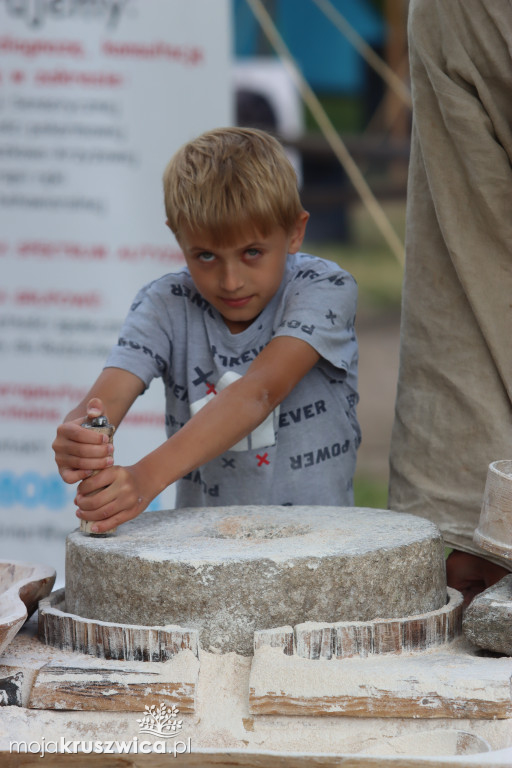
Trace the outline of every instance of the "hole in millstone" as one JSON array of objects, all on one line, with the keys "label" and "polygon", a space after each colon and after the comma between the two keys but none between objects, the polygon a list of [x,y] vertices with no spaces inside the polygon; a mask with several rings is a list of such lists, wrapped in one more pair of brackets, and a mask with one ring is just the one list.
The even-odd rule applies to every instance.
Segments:
[{"label": "hole in millstone", "polygon": [[244,540],[263,540],[295,537],[305,535],[311,532],[311,527],[308,525],[303,525],[294,523],[286,525],[273,524],[262,520],[236,517],[230,517],[219,520],[214,526],[205,531],[206,535],[212,538]]}]

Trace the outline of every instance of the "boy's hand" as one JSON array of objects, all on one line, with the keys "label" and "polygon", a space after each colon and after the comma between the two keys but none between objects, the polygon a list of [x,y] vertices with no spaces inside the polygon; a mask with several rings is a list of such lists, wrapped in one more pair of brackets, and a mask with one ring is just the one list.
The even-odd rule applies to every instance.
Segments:
[{"label": "boy's hand", "polygon": [[76,515],[81,519],[99,523],[91,530],[95,533],[103,533],[135,517],[145,509],[152,499],[143,487],[135,466],[128,467],[113,466],[103,470],[94,476],[84,480],[79,484],[75,501],[78,508]]},{"label": "boy's hand", "polygon": [[103,403],[99,398],[92,398],[87,405],[87,415],[67,421],[60,425],[57,430],[57,436],[52,445],[60,475],[65,482],[72,484],[91,476],[92,472],[103,469],[113,464],[113,446],[109,443],[106,435],[82,427],[81,425],[87,418],[91,419],[105,414]]}]

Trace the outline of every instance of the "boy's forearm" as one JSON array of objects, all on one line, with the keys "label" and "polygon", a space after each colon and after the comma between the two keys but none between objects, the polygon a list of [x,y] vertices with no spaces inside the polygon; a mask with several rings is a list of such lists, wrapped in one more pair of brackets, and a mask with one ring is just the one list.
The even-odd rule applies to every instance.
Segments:
[{"label": "boy's forearm", "polygon": [[226,451],[249,434],[264,421],[319,359],[318,353],[307,343],[296,339],[284,337],[273,340],[258,356],[244,376],[221,391],[173,436],[157,449],[143,459],[134,467],[143,487],[147,488],[153,498],[172,483]]},{"label": "boy's forearm", "polygon": [[273,399],[267,397],[265,390],[254,381],[247,382],[242,379],[221,392],[173,436],[157,449],[130,467],[112,467],[93,477],[84,480],[78,488],[76,500],[80,517],[96,524],[95,532],[103,532],[136,516],[157,496],[175,481],[224,452],[261,423],[276,405]]},{"label": "boy's forearm", "polygon": [[105,469],[98,475],[86,478],[79,486],[77,496],[80,518],[96,521],[98,533],[135,517],[164,489],[190,472],[225,452],[260,425],[319,359],[319,354],[306,342],[288,337],[274,339],[258,356],[244,376],[223,389],[185,424],[180,430],[157,449],[130,467],[113,466]]},{"label": "boy's forearm", "polygon": [[264,387],[256,380],[246,380],[242,378],[221,392],[209,403],[197,413],[174,435],[158,448],[139,461],[134,467],[142,486],[147,488],[148,496],[154,498],[162,491],[171,484],[229,449],[261,424],[278,404],[270,399]]}]

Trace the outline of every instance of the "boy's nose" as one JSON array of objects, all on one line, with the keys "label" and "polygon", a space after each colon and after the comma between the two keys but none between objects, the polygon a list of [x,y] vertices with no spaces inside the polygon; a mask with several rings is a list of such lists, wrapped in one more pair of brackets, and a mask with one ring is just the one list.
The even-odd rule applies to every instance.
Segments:
[{"label": "boy's nose", "polygon": [[243,279],[240,268],[236,265],[230,264],[224,267],[221,277],[221,285],[222,289],[228,292],[234,292],[243,287]]}]

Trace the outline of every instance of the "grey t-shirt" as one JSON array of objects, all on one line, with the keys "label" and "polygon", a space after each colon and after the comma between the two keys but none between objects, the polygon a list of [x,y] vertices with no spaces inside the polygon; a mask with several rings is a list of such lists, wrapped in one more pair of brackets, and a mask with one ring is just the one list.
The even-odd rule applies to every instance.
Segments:
[{"label": "grey t-shirt", "polygon": [[144,287],[137,295],[123,326],[118,343],[109,355],[106,366],[125,369],[141,378],[147,387],[154,377],[163,377],[166,395],[166,431],[169,438],[218,392],[243,375],[261,350],[276,336],[291,336],[306,341],[319,353],[320,359],[275,411],[254,431],[228,451],[177,481],[177,507],[245,504],[302,505],[353,505],[352,482],[360,436],[356,415],[358,350],[354,327],[357,291],[353,277],[331,262],[302,253],[288,256],[285,274],[279,290],[257,318],[242,333],[232,334],[217,311],[198,293],[187,269],[166,275]]}]

